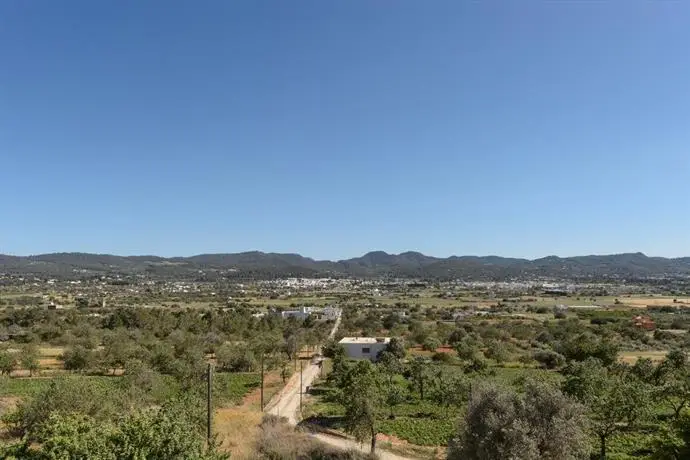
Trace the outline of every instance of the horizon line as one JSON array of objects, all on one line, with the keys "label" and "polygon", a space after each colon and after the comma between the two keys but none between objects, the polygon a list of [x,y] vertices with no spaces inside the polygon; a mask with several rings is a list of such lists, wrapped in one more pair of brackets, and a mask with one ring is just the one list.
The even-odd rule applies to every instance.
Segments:
[{"label": "horizon line", "polygon": [[379,250],[370,250],[360,255],[347,258],[331,259],[333,258],[315,258],[301,254],[297,252],[287,252],[265,251],[255,249],[235,252],[203,252],[185,256],[181,255],[169,256],[165,256],[153,254],[130,254],[126,255],[102,252],[66,251],[38,253],[24,255],[20,255],[9,253],[0,252],[0,256],[5,256],[23,258],[27,258],[54,255],[65,255],[74,254],[100,256],[109,256],[126,258],[131,257],[153,257],[165,259],[185,259],[202,256],[233,255],[256,253],[268,255],[294,255],[320,262],[324,261],[331,262],[344,261],[363,257],[373,253],[382,253],[392,256],[398,256],[409,253],[415,253],[426,257],[430,257],[440,259],[471,257],[482,258],[495,257],[505,259],[514,259],[532,261],[553,257],[564,259],[579,257],[602,257],[628,255],[641,255],[648,258],[677,259],[682,259],[690,257],[690,256],[651,256],[641,251],[622,252],[612,253],[597,253],[563,256],[552,254],[536,258],[524,257],[503,256],[494,254],[479,255],[473,254],[465,254],[461,255],[453,254],[445,256],[434,256],[426,254],[420,251],[409,250],[398,253]]}]

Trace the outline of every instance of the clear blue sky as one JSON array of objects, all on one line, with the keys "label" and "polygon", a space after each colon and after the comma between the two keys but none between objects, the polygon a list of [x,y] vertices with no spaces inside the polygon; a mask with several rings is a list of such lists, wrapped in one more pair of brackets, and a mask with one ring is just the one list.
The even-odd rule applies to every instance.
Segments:
[{"label": "clear blue sky", "polygon": [[525,257],[637,251],[664,256],[690,255],[690,2],[390,1],[176,1],[43,1],[3,0],[0,11],[0,252],[22,255],[57,251],[173,255],[251,250],[297,252],[316,258],[346,258],[377,249],[393,252],[416,250],[432,255],[489,254]]}]

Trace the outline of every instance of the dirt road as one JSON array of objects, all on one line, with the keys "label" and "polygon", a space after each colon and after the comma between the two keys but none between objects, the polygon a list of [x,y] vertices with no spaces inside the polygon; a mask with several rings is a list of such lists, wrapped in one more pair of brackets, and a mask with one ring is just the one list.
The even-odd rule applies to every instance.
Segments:
[{"label": "dirt road", "polygon": [[[300,375],[297,371],[288,381],[282,391],[269,401],[266,407],[265,412],[280,416],[286,417],[291,424],[295,425],[299,422],[298,416],[300,401]],[[304,392],[306,387],[310,386],[318,375],[320,370],[318,364],[309,363],[308,365],[304,366],[302,374],[302,387],[301,391]],[[334,337],[340,324],[340,316],[336,321],[329,335],[329,340]]]},{"label": "dirt road", "polygon": [[[286,417],[291,425],[295,425],[299,422],[300,396],[300,391],[305,392],[306,388],[311,385],[319,374],[320,369],[318,364],[310,363],[303,368],[302,377],[302,385],[300,389],[300,376],[299,372],[295,373],[287,383],[282,391],[272,399],[266,407],[265,412],[279,416]],[[362,444],[356,442],[350,439],[331,436],[324,434],[313,434],[313,436],[321,441],[334,447],[346,450],[354,449],[364,452],[369,452],[369,448],[368,443]],[[377,455],[382,460],[410,460],[409,458],[400,456],[377,448]],[[333,338],[340,324],[340,319],[339,317],[329,335],[329,339]]]}]

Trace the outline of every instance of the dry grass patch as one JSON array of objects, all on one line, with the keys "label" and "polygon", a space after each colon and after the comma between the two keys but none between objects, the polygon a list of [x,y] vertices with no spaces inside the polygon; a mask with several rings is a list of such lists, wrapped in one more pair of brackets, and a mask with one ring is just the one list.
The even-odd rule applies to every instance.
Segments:
[{"label": "dry grass patch", "polygon": [[256,446],[256,453],[254,459],[287,460],[308,460],[316,458],[324,460],[371,460],[376,457],[355,450],[343,451],[327,445],[315,439],[300,429],[296,429],[288,424],[284,418],[271,415],[266,415],[261,422],[258,440]]},{"label": "dry grass patch", "polygon": [[255,447],[259,434],[259,426],[263,414],[258,411],[252,410],[246,407],[228,407],[219,409],[215,412],[214,423],[214,430],[221,444],[221,449],[231,453],[231,458],[236,459],[249,459],[253,457],[255,452]]},{"label": "dry grass patch", "polygon": [[64,347],[51,347],[48,346],[44,347],[39,347],[38,350],[41,356],[45,358],[58,358],[64,353],[65,349]]},{"label": "dry grass patch", "polygon": [[[659,297],[633,297],[629,298],[623,297],[618,299],[623,304],[634,307],[661,306],[675,306],[680,307],[685,306],[690,307],[690,298]],[[675,298],[676,302],[673,302]]]},{"label": "dry grass patch", "polygon": [[[258,442],[261,421],[264,414],[260,409],[260,388],[256,388],[246,395],[239,406],[224,407],[217,409],[214,415],[214,429],[223,450],[231,453],[231,458],[244,460],[256,458],[256,446]],[[267,404],[272,396],[283,388],[283,384],[278,372],[274,371],[264,374],[264,400]]]},{"label": "dry grass patch", "polygon": [[661,362],[665,357],[668,352],[665,350],[657,350],[655,351],[631,351],[621,352],[619,355],[619,361],[630,364],[634,364],[638,359],[643,358],[649,358],[655,363]]}]

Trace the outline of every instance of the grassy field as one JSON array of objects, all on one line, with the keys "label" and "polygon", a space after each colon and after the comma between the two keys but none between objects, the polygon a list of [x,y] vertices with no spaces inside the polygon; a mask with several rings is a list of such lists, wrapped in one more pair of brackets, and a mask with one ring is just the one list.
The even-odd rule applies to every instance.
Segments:
[{"label": "grassy field", "polygon": [[[72,374],[58,377],[11,378],[7,377],[0,378],[0,395],[21,398],[32,396],[48,388],[53,381],[60,379],[87,379],[97,382],[102,385],[109,386],[115,389],[122,379],[117,376],[96,376],[76,375]],[[214,377],[214,394],[223,401],[238,402],[251,390],[258,387],[260,382],[260,377],[258,373],[217,373]],[[172,377],[165,376],[165,381],[170,387],[174,387],[174,381]]]},{"label": "grassy field", "polygon": [[624,351],[619,354],[619,360],[626,363],[630,364],[634,364],[638,359],[643,358],[648,358],[652,360],[655,364],[661,362],[664,358],[668,352],[667,350],[656,350],[652,351]]},{"label": "grassy field", "polygon": [[433,306],[441,308],[458,307],[472,305],[470,306],[488,307],[496,303],[498,300],[474,298],[463,298],[459,299],[453,298],[441,298],[430,295],[422,295],[419,297],[393,297],[389,296],[373,297],[374,303],[379,305],[392,306],[399,302],[403,302],[412,306],[418,304],[427,307]]},{"label": "grassy field", "polygon": [[332,297],[325,296],[327,297],[313,296],[315,297],[293,297],[281,299],[273,299],[266,297],[262,297],[250,298],[250,304],[255,305],[267,306],[267,305],[284,307],[288,307],[293,304],[298,305],[304,304],[327,305],[337,302],[339,299]]},{"label": "grassy field", "polygon": [[118,381],[118,377],[94,376],[78,376],[69,376],[45,378],[40,377],[30,378],[7,378],[9,377],[0,378],[0,395],[5,396],[18,397],[22,398],[32,396],[43,391],[49,387],[52,382],[58,379],[87,379],[98,382],[104,385],[116,387]]},{"label": "grassy field", "polygon": [[[224,451],[230,452],[233,459],[246,459],[255,458],[255,443],[259,436],[259,424],[263,416],[260,406],[260,391],[258,385],[244,395],[239,403],[222,406],[216,410],[214,418],[214,430]],[[265,373],[264,396],[266,403],[279,391],[284,387],[278,371]]]},{"label": "grassy field", "polygon": [[678,298],[667,296],[644,296],[642,297],[630,297],[632,298],[623,297],[619,299],[621,303],[631,306],[636,307],[659,306],[667,306],[669,305],[690,307],[690,298]]}]

